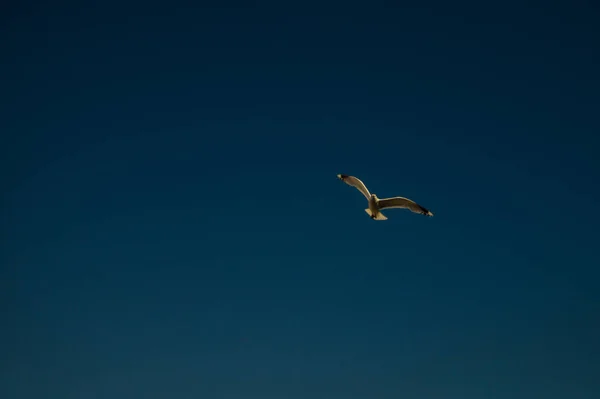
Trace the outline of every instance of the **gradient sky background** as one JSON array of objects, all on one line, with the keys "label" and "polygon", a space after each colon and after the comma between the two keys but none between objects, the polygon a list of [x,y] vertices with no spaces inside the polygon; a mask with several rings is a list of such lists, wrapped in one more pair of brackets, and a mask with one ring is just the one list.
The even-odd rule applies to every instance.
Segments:
[{"label": "gradient sky background", "polygon": [[[600,398],[599,182],[600,14],[592,2],[471,4],[441,1],[405,6],[366,2],[225,4],[205,6],[174,2],[45,2],[14,2],[1,8],[0,114],[2,178],[1,397],[9,399],[293,398]],[[356,174],[380,197],[404,195],[433,210],[433,219],[399,210],[389,211],[387,222],[372,222],[363,210],[367,204],[359,192],[337,180],[336,173]]]}]

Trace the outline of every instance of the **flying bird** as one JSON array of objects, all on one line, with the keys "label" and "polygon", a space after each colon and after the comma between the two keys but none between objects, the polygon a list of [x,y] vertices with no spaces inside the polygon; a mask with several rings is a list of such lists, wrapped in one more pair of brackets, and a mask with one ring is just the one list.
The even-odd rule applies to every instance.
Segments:
[{"label": "flying bird", "polygon": [[342,174],[338,174],[337,177],[345,183],[358,189],[368,200],[368,208],[364,211],[374,220],[387,220],[387,217],[381,213],[381,210],[395,208],[401,208],[408,209],[413,212],[427,216],[433,216],[432,212],[422,206],[407,198],[401,197],[396,197],[379,199],[375,194],[371,194],[363,182],[359,179],[355,177]]}]

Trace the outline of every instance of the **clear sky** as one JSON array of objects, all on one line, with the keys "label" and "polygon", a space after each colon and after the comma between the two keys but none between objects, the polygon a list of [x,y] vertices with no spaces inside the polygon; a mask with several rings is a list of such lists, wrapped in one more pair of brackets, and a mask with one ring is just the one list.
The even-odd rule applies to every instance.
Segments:
[{"label": "clear sky", "polygon": [[[253,6],[221,2],[203,6],[201,2],[13,2],[0,9],[0,143],[2,174],[0,306],[2,310],[0,396],[7,399],[256,398],[435,398],[578,399],[600,397],[599,182],[600,12],[591,2],[411,2],[258,2]],[[373,222],[363,210],[367,203],[359,192],[336,179],[337,172],[358,176],[380,197],[400,195],[416,200],[436,214],[432,219],[402,210],[387,211],[388,221]]]}]

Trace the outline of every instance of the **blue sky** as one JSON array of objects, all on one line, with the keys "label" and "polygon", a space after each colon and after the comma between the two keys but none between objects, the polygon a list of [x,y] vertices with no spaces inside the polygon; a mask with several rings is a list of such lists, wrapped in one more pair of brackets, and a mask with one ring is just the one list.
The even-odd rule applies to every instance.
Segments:
[{"label": "blue sky", "polygon": [[[22,2],[4,6],[0,31],[4,83],[0,99],[2,166],[2,305],[4,317],[1,396],[8,398],[478,398],[591,398],[600,395],[598,255],[599,146],[598,9],[587,2],[491,5],[438,2],[409,6],[378,3],[272,3],[204,5],[123,2],[98,4]],[[363,195],[336,179],[337,172],[358,176],[380,197],[400,195],[416,200],[436,214],[431,219],[401,210],[389,210],[385,223],[369,220]]]}]

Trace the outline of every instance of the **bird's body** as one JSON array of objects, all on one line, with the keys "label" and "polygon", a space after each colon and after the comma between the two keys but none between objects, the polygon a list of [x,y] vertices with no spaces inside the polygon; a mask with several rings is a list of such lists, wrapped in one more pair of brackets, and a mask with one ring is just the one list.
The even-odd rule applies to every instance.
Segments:
[{"label": "bird's body", "polygon": [[366,211],[366,212],[372,219],[377,220],[387,220],[387,216],[386,218],[380,211],[378,200],[377,196],[375,194],[371,194],[370,198],[368,200],[368,208],[364,210]]},{"label": "bird's body", "polygon": [[345,183],[358,189],[368,200],[368,208],[364,211],[374,220],[387,220],[387,217],[380,211],[384,209],[397,208],[408,209],[415,213],[417,213],[428,216],[433,216],[432,212],[411,200],[404,197],[396,197],[380,199],[375,194],[371,194],[367,188],[361,180],[353,176],[338,174],[337,177]]}]

